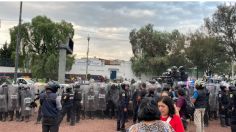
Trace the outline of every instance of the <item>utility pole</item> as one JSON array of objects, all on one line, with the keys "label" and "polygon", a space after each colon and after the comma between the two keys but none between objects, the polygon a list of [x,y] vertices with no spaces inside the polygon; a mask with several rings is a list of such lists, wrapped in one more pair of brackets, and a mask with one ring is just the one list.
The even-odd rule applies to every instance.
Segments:
[{"label": "utility pole", "polygon": [[234,70],[235,62],[236,61],[232,60],[232,77],[230,78],[235,79],[234,76]]},{"label": "utility pole", "polygon": [[86,81],[88,78],[87,79],[88,72],[88,61],[89,47],[89,43],[90,39],[89,34],[87,38],[88,42],[87,55],[86,68]]},{"label": "utility pole", "polygon": [[19,57],[19,47],[21,38],[20,33],[21,22],[22,12],[22,0],[20,3],[20,7],[19,22],[18,28],[17,39],[16,47],[15,62],[15,70],[14,77],[14,81],[16,84],[17,76],[18,67]]}]

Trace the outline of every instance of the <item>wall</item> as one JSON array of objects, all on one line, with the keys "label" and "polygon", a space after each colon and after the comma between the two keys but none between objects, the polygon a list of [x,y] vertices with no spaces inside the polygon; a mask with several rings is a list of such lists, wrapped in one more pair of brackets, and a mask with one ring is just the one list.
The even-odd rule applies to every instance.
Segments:
[{"label": "wall", "polygon": [[[117,72],[117,78],[123,77],[122,78],[130,80],[133,78],[136,80],[137,80],[136,76],[133,73],[131,67],[131,62],[129,61],[120,61],[120,65],[117,65],[117,62],[116,65],[105,65],[104,61],[97,58],[91,58],[89,59],[88,74],[97,75],[101,75],[105,77],[110,78],[110,74],[111,70],[116,70]],[[82,59],[77,59],[72,67],[71,71],[67,72],[69,74],[86,74],[86,59],[84,58]]]}]

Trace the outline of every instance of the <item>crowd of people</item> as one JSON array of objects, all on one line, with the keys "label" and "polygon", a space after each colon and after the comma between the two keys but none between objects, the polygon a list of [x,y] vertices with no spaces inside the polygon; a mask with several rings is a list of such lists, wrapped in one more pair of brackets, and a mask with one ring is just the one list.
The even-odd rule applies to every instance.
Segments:
[{"label": "crowd of people", "polygon": [[[4,122],[5,120],[13,121],[15,116],[15,121],[29,121],[33,111],[38,105],[38,115],[36,123],[42,123],[42,128],[43,132],[58,132],[60,124],[66,115],[66,120],[73,126],[80,122],[80,117],[85,118],[94,119],[95,116],[103,119],[106,118],[115,118],[117,121],[117,131],[141,132],[145,131],[176,132],[183,132],[187,130],[189,125],[189,121],[193,120],[196,127],[196,132],[204,132],[204,128],[208,126],[209,124],[208,120],[220,119],[220,125],[223,127],[231,126],[232,132],[236,131],[236,93],[235,84],[227,85],[223,83],[217,85],[208,80],[207,82],[196,80],[194,86],[182,81],[177,83],[177,82],[171,84],[158,82],[158,80],[152,80],[144,82],[139,81],[133,82],[125,81],[121,83],[102,83],[92,82],[85,84],[82,82],[76,82],[63,88],[57,81],[50,81],[42,90],[35,93],[30,86],[22,85],[13,86],[9,84],[2,83],[0,87],[0,120]],[[125,125],[130,116],[132,116],[133,125],[128,128]],[[39,100],[39,104],[37,105],[37,100]]]}]

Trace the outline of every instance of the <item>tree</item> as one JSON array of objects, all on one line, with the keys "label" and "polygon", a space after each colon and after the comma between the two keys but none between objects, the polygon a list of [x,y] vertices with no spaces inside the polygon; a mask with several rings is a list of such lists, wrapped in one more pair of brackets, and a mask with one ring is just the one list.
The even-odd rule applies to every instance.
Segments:
[{"label": "tree", "polygon": [[12,54],[10,53],[14,52],[14,49],[6,42],[0,50],[0,66],[5,66],[10,67],[14,66],[14,60],[12,58]]},{"label": "tree", "polygon": [[205,25],[212,36],[217,38],[218,41],[219,39],[220,44],[221,44],[225,47],[227,52],[226,53],[231,56],[231,59],[236,60],[236,4],[228,6],[226,4],[218,6],[218,8],[212,16],[212,18],[206,18],[205,21]]},{"label": "tree", "polygon": [[198,71],[205,72],[223,73],[222,72],[222,71],[227,72],[224,70],[222,70],[224,66],[225,68],[226,70],[227,68],[225,66],[230,63],[230,61],[229,56],[225,54],[227,52],[226,51],[222,45],[218,42],[218,40],[203,33],[204,32],[196,31],[195,33],[190,36],[189,41],[190,39],[190,43],[189,47],[187,47],[185,51],[186,51],[187,58],[190,60],[194,67],[195,66],[196,66]]},{"label": "tree", "polygon": [[188,63],[184,50],[185,40],[185,36],[178,31],[179,30],[174,30],[174,31],[170,33],[166,32],[157,31],[153,29],[153,25],[149,24],[137,30],[133,29],[130,33],[130,37],[129,35],[131,46],[132,44],[132,50],[134,55],[131,59],[132,64],[132,68],[135,74],[139,76],[143,73],[151,75],[160,75],[170,67],[174,65],[179,66],[188,66],[189,61]]},{"label": "tree", "polygon": [[177,30],[173,30],[170,37],[170,41],[171,41],[169,46],[168,49],[168,63],[169,67],[174,66],[178,66],[176,67],[183,66],[186,68],[188,68],[192,66],[188,59],[187,60],[185,48],[186,42],[186,36],[182,34]]},{"label": "tree", "polygon": [[[56,79],[58,70],[58,60],[59,52],[58,50],[59,44],[66,42],[67,37],[73,38],[74,32],[73,25],[64,21],[64,20],[58,23],[53,21],[45,16],[37,16],[31,20],[33,21],[27,23],[23,23],[21,27],[21,42],[20,57],[19,65],[23,71],[29,70],[27,71],[31,71],[33,76],[38,78],[42,78],[49,77],[52,79]],[[11,42],[11,46],[15,48],[16,42],[17,26],[10,29]],[[72,65],[74,61],[74,56],[68,56],[67,70],[70,70]]]}]

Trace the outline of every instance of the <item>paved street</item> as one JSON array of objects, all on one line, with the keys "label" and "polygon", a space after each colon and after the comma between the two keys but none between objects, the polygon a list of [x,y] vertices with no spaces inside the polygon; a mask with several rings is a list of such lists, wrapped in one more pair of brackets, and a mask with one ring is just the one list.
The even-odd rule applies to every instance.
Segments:
[{"label": "paved street", "polygon": [[[70,126],[65,122],[64,121],[60,127],[60,132],[115,132],[116,125],[116,121],[114,120],[104,119],[106,120],[97,119],[91,120],[87,119],[85,120],[81,120],[81,122],[75,126]],[[23,122],[0,122],[0,130],[3,132],[41,132],[41,124],[33,124],[36,122],[32,121],[27,123]],[[205,129],[205,132],[230,132],[230,128],[223,128],[219,126],[219,122],[217,121],[213,121],[212,123],[211,121],[209,127]],[[193,125],[192,124],[188,132],[195,132]],[[130,121],[127,126],[127,127],[131,125],[131,121]]]}]

